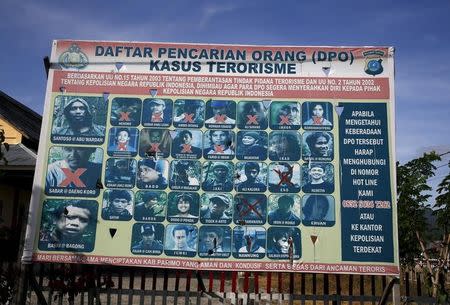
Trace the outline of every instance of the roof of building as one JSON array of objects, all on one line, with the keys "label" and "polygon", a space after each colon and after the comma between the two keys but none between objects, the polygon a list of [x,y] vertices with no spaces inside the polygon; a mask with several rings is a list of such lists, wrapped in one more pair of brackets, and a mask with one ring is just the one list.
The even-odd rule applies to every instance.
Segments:
[{"label": "roof of building", "polygon": [[0,161],[0,168],[4,169],[15,170],[27,170],[34,169],[36,161],[36,153],[24,145],[20,143],[13,145],[9,145],[9,149],[7,152],[3,146],[2,151],[4,152],[4,156],[8,163],[5,166],[4,160]]},{"label": "roof of building", "polygon": [[42,116],[35,112],[33,110],[22,104],[2,91],[0,91],[0,117],[15,127],[27,139],[35,144],[39,143],[40,129],[41,131]]}]

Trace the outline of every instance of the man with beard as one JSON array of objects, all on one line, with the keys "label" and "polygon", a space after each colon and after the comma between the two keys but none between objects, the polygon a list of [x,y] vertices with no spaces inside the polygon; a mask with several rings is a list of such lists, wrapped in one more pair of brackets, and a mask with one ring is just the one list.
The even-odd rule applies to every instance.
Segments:
[{"label": "man with beard", "polygon": [[105,127],[93,123],[93,116],[89,108],[88,104],[82,97],[77,97],[72,99],[64,106],[63,113],[66,120],[69,126],[55,127],[53,130],[53,134],[58,135],[66,135],[89,136],[104,136],[105,132]]}]

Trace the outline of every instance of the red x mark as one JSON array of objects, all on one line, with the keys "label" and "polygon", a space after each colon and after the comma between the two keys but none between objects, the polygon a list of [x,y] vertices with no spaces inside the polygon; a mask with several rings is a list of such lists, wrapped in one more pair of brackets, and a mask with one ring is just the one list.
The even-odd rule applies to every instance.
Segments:
[{"label": "red x mark", "polygon": [[190,113],[184,113],[184,122],[187,123],[193,123],[193,119],[194,113],[188,114]]},{"label": "red x mark", "polygon": [[129,114],[130,116],[130,112],[120,112],[120,116],[119,121],[130,121]]},{"label": "red x mark", "polygon": [[151,120],[153,122],[162,122],[162,113],[156,113],[152,115]]},{"label": "red x mark", "polygon": [[313,119],[313,124],[320,125],[322,124],[322,118],[320,117],[314,116]]},{"label": "red x mark", "polygon": [[150,152],[161,152],[161,150],[159,148],[160,143],[150,143],[151,147],[150,148]]},{"label": "red x mark", "polygon": [[276,169],[273,170],[278,174],[278,175],[280,179],[278,186],[279,186],[284,183],[288,184],[289,185],[293,185],[293,183],[291,181],[292,177],[290,177],[291,173],[292,175],[293,167],[289,166],[289,171],[285,172],[281,172],[280,170]]},{"label": "red x mark", "polygon": [[189,144],[182,144],[183,147],[181,153],[192,153],[191,145]]},{"label": "red x mark", "polygon": [[239,198],[242,203],[248,207],[248,209],[244,210],[245,209],[241,209],[239,216],[242,217],[246,216],[248,214],[252,211],[253,211],[261,218],[263,218],[259,211],[255,207],[261,203],[261,198],[257,199],[252,203],[254,204],[250,204],[247,199],[241,196]]},{"label": "red x mark", "polygon": [[69,168],[61,168],[66,177],[58,186],[59,187],[66,187],[70,185],[72,183],[77,187],[86,187],[86,185],[81,181],[80,176],[88,169],[86,168],[79,168],[74,171],[76,172],[72,172]]},{"label": "red x mark", "polygon": [[248,125],[253,124],[258,125],[257,118],[258,118],[257,115],[247,115],[247,118],[248,120],[246,124]]},{"label": "red x mark", "polygon": [[289,116],[281,115],[280,116],[280,125],[291,125],[291,122],[289,120]]},{"label": "red x mark", "polygon": [[224,153],[224,147],[221,145],[214,145],[214,153]]},{"label": "red x mark", "polygon": [[214,118],[215,118],[217,124],[218,123],[225,123],[225,121],[227,117],[225,114],[216,114]]}]

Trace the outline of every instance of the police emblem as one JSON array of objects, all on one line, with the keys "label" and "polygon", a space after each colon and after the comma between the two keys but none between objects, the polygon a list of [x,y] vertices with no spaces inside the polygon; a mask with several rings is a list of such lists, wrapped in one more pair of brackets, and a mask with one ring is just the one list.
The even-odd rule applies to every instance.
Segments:
[{"label": "police emblem", "polygon": [[363,52],[363,56],[365,57],[365,65],[364,72],[368,74],[374,76],[382,73],[384,69],[382,65],[382,63],[383,59],[380,57],[384,57],[385,53],[383,51],[377,50],[370,50],[372,51]]},{"label": "police emblem", "polygon": [[59,62],[62,67],[67,69],[69,68],[73,68],[82,69],[88,65],[88,57],[82,52],[80,47],[76,44],[72,44],[67,51],[63,52],[59,57]]}]

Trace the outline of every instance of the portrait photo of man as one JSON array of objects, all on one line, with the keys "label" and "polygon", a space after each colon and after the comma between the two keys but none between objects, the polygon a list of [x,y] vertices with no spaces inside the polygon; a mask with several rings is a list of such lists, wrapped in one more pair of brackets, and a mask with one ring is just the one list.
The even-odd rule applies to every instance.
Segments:
[{"label": "portrait photo of man", "polygon": [[204,163],[203,168],[203,181],[202,186],[203,190],[208,191],[217,191],[230,192],[233,188],[233,181],[234,167],[232,162],[209,161]]},{"label": "portrait photo of man", "polygon": [[195,223],[198,221],[199,211],[199,194],[194,192],[182,192],[184,193],[176,192],[170,192],[168,196],[168,207],[167,218],[169,222],[190,223]]},{"label": "portrait photo of man", "polygon": [[306,193],[332,193],[334,190],[334,166],[330,163],[313,163],[303,164],[303,185],[302,190]]},{"label": "portrait photo of man", "polygon": [[268,243],[267,248],[267,257],[271,259],[287,259],[296,260],[300,259],[301,255],[301,239],[300,230],[297,228],[275,227],[271,227],[268,229],[267,238]]},{"label": "portrait photo of man", "polygon": [[139,137],[137,128],[119,127],[112,127],[109,132],[109,137],[108,150],[107,152],[109,156],[128,157],[133,157],[137,155],[137,151],[138,137]]},{"label": "portrait photo of man", "polygon": [[235,187],[236,191],[241,192],[265,192],[267,187],[267,165],[262,162],[239,162],[236,166],[235,183]]},{"label": "portrait photo of man", "polygon": [[55,143],[82,144],[86,144],[87,137],[89,140],[88,144],[100,144],[104,142],[106,119],[107,102],[99,97],[59,96],[55,98],[55,105],[53,118],[52,135],[52,142]]},{"label": "portrait photo of man", "polygon": [[204,101],[200,100],[186,99],[179,99],[174,102],[174,112],[173,125],[178,128],[199,128],[203,127],[205,111],[205,105]]},{"label": "portrait photo of man", "polygon": [[267,215],[267,197],[263,194],[236,194],[234,197],[234,206],[233,219],[234,223],[239,225],[246,224],[265,224]]},{"label": "portrait photo of man", "polygon": [[300,192],[301,186],[301,174],[300,165],[295,162],[274,162],[269,164],[268,175],[268,187],[270,192],[277,193],[296,193]]},{"label": "portrait photo of man", "polygon": [[332,130],[333,114],[333,107],[331,103],[327,102],[307,102],[302,104],[303,110],[303,128],[306,130]]},{"label": "portrait photo of man", "polygon": [[162,253],[163,251],[164,226],[162,224],[150,223],[137,223],[133,225],[132,236],[132,242],[131,251],[133,254],[137,254],[158,255]]},{"label": "portrait photo of man", "polygon": [[126,190],[109,190],[109,189],[104,192],[103,197],[102,218],[105,220],[111,220],[126,221],[131,220],[132,216],[133,198],[134,200],[133,192]]},{"label": "portrait photo of man", "polygon": [[96,230],[98,205],[96,201],[90,200],[74,200],[50,199],[43,202],[41,227],[39,233],[39,238],[38,249],[46,251],[59,251],[82,252],[91,252],[94,248]]},{"label": "portrait photo of man", "polygon": [[267,114],[268,106],[266,107],[263,102],[257,101],[240,101],[238,104],[238,113],[237,118],[238,116],[237,122],[238,128],[243,129],[265,129],[268,127],[268,123]]},{"label": "portrait photo of man", "polygon": [[142,125],[146,127],[167,127],[171,125],[172,121],[172,112],[173,108],[172,107],[173,103],[172,100],[168,99],[150,98],[143,101]]},{"label": "portrait photo of man", "polygon": [[200,221],[205,224],[227,224],[231,223],[231,217],[232,211],[231,209],[233,200],[231,194],[211,193],[202,193],[202,205],[200,211]]},{"label": "portrait photo of man", "polygon": [[137,126],[140,124],[142,103],[141,99],[137,98],[133,98],[117,97],[112,100],[111,107],[111,114],[110,121],[111,125],[116,126]]},{"label": "portrait photo of man", "polygon": [[306,145],[306,148],[303,154],[303,160],[308,161],[332,161],[334,157],[333,142],[333,135],[329,132],[306,132],[303,134],[303,138]]},{"label": "portrait photo of man", "polygon": [[300,216],[300,198],[297,194],[279,195],[275,195],[273,194],[269,196],[269,207],[268,220],[269,224],[274,225],[284,225],[295,226],[299,225],[301,221]]},{"label": "portrait photo of man", "polygon": [[172,154],[171,154],[173,158],[182,159],[200,159],[202,155],[202,132],[199,130],[177,130],[173,139],[172,144]]},{"label": "portrait photo of man", "polygon": [[265,250],[266,238],[266,230],[261,226],[236,226],[233,231],[233,257],[238,258],[262,258],[265,256],[266,248]]},{"label": "portrait photo of man", "polygon": [[106,163],[106,168],[105,181],[106,187],[113,188],[130,188],[134,187],[135,183],[137,162],[133,159],[127,158],[109,158]]},{"label": "portrait photo of man", "polygon": [[170,176],[169,185],[172,190],[186,190],[195,191],[200,189],[201,173],[201,164],[199,161],[189,160],[173,160],[170,165]]},{"label": "portrait photo of man", "polygon": [[272,102],[270,106],[270,128],[274,130],[297,130],[301,127],[300,104],[297,102]]},{"label": "portrait photo of man", "polygon": [[240,160],[267,160],[267,139],[268,137],[266,131],[239,131],[237,135],[237,141],[236,158]]},{"label": "portrait photo of man", "polygon": [[160,222],[164,220],[165,218],[167,202],[167,195],[165,192],[151,191],[138,191],[135,197],[134,218],[137,221],[151,221]]},{"label": "portrait photo of man", "polygon": [[236,119],[236,104],[234,101],[226,100],[211,100],[206,102],[206,117],[205,126],[208,128],[230,128],[228,129],[234,128],[236,122],[235,117]]},{"label": "portrait photo of man", "polygon": [[333,226],[335,222],[334,205],[334,198],[329,195],[314,195],[316,194],[308,195],[303,196],[302,201],[302,214],[303,218],[302,221],[303,225],[308,226]]},{"label": "portrait photo of man", "polygon": [[169,157],[170,153],[171,136],[168,130],[161,129],[157,129],[143,128],[140,133],[139,142],[139,155],[143,158],[155,158],[153,159],[161,158],[165,158]]},{"label": "portrait photo of man", "polygon": [[[64,195],[79,196],[95,197],[100,193],[96,183],[101,183],[102,171],[103,151],[101,148],[87,147],[70,147],[66,146],[62,147],[54,146],[49,149],[49,157],[47,170],[45,191],[47,195]],[[83,190],[81,193],[69,191],[72,189]]]},{"label": "portrait photo of man", "polygon": [[176,256],[195,257],[197,249],[198,231],[197,227],[193,225],[179,224],[172,225],[168,225],[166,229],[165,248],[165,254],[169,256]]},{"label": "portrait photo of man", "polygon": [[225,258],[231,256],[231,231],[229,227],[223,226],[201,226],[199,234],[199,246],[198,252],[200,257],[220,257]]},{"label": "portrait photo of man", "polygon": [[137,183],[136,184],[138,188],[143,189],[165,189],[168,185],[167,176],[168,178],[168,160],[162,160],[144,159],[139,161],[138,160],[138,164]]},{"label": "portrait photo of man", "polygon": [[272,131],[269,136],[269,149],[268,147],[269,155],[269,159],[273,161],[296,161],[300,160],[301,154],[301,147],[302,139],[300,134],[296,131]]}]

